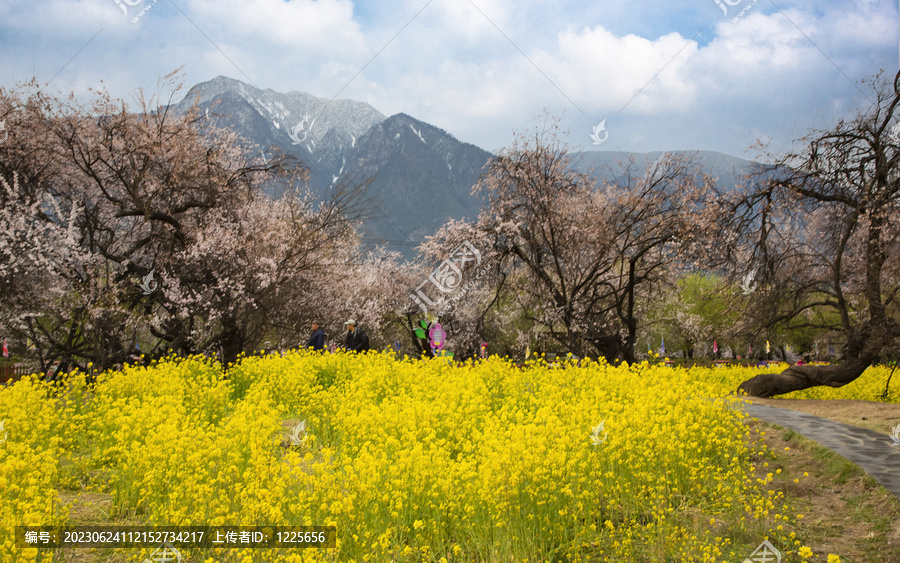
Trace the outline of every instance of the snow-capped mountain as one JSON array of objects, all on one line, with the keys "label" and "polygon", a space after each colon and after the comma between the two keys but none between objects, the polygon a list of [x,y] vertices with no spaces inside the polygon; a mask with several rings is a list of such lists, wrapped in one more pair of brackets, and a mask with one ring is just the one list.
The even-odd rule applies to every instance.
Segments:
[{"label": "snow-capped mountain", "polygon": [[387,240],[393,249],[410,253],[412,246],[395,241],[420,242],[449,218],[473,217],[478,211],[478,202],[469,193],[491,154],[473,145],[462,143],[443,130],[401,113],[388,118],[366,103],[349,100],[328,100],[300,92],[279,93],[269,89],[262,90],[237,80],[221,77],[193,86],[177,108],[185,110],[196,102],[201,109],[209,109],[209,116],[217,125],[230,127],[252,143],[265,155],[273,146],[293,155],[310,168],[312,189],[319,194],[340,178],[348,176],[359,183],[373,177],[367,196],[381,205],[380,212],[365,225],[366,239],[372,241]]},{"label": "snow-capped mountain", "polygon": [[[349,100],[329,100],[301,92],[280,93],[270,89],[262,90],[240,81],[221,76],[192,87],[176,109],[185,110],[196,102],[202,110],[209,109],[209,119],[218,125],[230,127],[257,146],[262,158],[275,147],[296,157],[310,169],[310,187],[319,195],[344,176],[360,183],[373,178],[367,194],[381,209],[364,226],[365,241],[373,243],[384,242],[391,248],[412,257],[414,243],[421,242],[449,219],[474,218],[480,209],[480,198],[472,195],[471,190],[492,155],[479,147],[459,141],[446,131],[402,113],[387,117],[367,103]],[[587,151],[572,153],[572,166],[583,171],[591,171],[606,181],[621,181],[617,170],[633,156],[638,166],[653,163],[662,153],[635,154],[618,151]],[[755,166],[751,161],[712,151],[691,151],[692,160],[704,172],[717,179],[721,188],[730,189]]]}]

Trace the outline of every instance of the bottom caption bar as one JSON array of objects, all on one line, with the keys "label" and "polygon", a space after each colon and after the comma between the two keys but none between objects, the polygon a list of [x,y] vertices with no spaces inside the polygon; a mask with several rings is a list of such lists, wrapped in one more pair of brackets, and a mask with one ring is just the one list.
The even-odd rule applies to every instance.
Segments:
[{"label": "bottom caption bar", "polygon": [[336,544],[336,526],[267,526],[155,527],[126,526],[122,527],[40,527],[18,526],[16,530],[16,547],[58,548],[63,547],[154,548],[164,544],[181,548],[334,548]]}]

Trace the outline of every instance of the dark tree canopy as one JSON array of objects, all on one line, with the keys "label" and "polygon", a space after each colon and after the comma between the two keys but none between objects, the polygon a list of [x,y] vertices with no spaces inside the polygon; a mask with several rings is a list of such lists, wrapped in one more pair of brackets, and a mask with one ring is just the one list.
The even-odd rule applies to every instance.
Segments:
[{"label": "dark tree canopy", "polygon": [[900,336],[900,309],[897,302],[900,281],[900,128],[897,124],[900,99],[900,73],[892,85],[880,76],[866,82],[875,99],[869,108],[825,131],[814,131],[795,143],[800,149],[768,159],[772,164],[737,193],[722,195],[697,223],[705,228],[699,235],[717,247],[708,260],[710,267],[732,272],[736,280],[752,271],[758,284],[744,312],[757,330],[810,328],[828,332],[844,343],[839,365],[797,365],[777,374],[761,374],[739,386],[750,395],[768,397],[818,385],[842,386],[858,378],[883,352],[895,346]]}]

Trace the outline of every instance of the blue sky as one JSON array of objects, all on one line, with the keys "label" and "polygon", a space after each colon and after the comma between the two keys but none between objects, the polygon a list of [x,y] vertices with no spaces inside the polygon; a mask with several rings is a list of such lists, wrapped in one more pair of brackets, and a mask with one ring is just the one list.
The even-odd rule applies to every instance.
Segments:
[{"label": "blue sky", "polygon": [[[740,156],[755,156],[746,150],[759,138],[780,150],[812,127],[825,127],[869,103],[855,83],[883,69],[892,77],[900,63],[897,1],[748,0],[729,7],[730,0],[615,1],[451,0],[400,0],[393,2],[326,0],[107,0],[5,0],[0,7],[0,83],[4,88],[34,77],[54,90],[85,95],[89,88],[106,87],[113,95],[131,98],[138,88],[155,93],[159,77],[183,65],[186,87],[222,75],[279,91],[301,90],[328,99],[335,97],[366,101],[386,115],[403,112],[446,129],[460,139],[492,151],[510,144],[514,132],[529,129],[544,110],[562,117],[573,149],[646,151],[677,149],[710,149]],[[606,119],[599,146],[590,137],[594,125]]]}]

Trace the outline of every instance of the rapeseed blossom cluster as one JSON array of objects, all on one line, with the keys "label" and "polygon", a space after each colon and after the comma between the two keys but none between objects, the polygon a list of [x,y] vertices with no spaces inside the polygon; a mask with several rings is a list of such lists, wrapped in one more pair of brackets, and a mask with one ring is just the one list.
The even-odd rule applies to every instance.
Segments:
[{"label": "rapeseed blossom cluster", "polygon": [[4,424],[3,441],[0,445],[0,561],[34,561],[37,556],[37,550],[17,547],[14,541],[15,526],[28,522],[53,525],[64,520],[67,515],[57,501],[58,473],[58,460],[61,454],[64,431],[57,420],[54,404],[47,400],[46,390],[40,385],[31,380],[25,380],[0,392],[0,407]]},{"label": "rapeseed blossom cluster", "polygon": [[[0,560],[53,560],[50,554],[14,546],[14,526],[72,524],[60,490],[110,494],[108,520],[93,525],[239,526],[336,525],[338,546],[332,549],[182,550],[193,561],[423,561],[664,560],[668,558],[704,561],[741,560],[765,537],[787,552],[799,546],[790,530],[797,517],[781,493],[767,490],[773,476],[754,478],[755,465],[773,457],[760,443],[752,443],[724,369],[686,370],[645,363],[617,366],[587,361],[551,365],[533,360],[520,367],[497,357],[458,365],[439,360],[398,359],[388,354],[327,354],[299,351],[245,357],[227,369],[207,357],[168,358],[152,365],[102,373],[91,386],[83,373],[70,376],[60,388],[30,378],[0,390],[0,419],[4,419],[9,438],[0,447]],[[132,550],[115,556],[140,562],[150,551]],[[295,428],[303,428],[303,440],[290,439]]]}]

